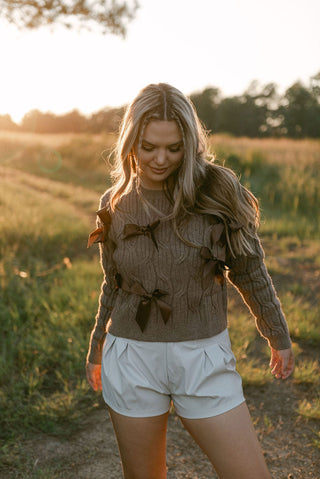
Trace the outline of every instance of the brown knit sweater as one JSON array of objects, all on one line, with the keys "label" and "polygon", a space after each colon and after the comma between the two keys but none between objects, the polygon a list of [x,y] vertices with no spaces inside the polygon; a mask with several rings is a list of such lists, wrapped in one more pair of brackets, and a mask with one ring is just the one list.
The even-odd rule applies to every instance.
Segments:
[{"label": "brown knit sweater", "polygon": [[[226,277],[237,287],[256,320],[258,330],[274,349],[285,349],[291,346],[287,325],[272,283],[265,266],[263,250],[258,239],[253,240],[256,255],[239,257],[228,262],[228,268],[225,267],[226,248],[222,241],[223,235],[223,225],[210,215],[193,215],[183,228],[182,236],[190,245],[182,241],[173,230],[172,221],[163,218],[171,212],[170,202],[162,190],[143,190],[143,195],[162,215],[145,206],[134,188],[122,198],[116,212],[108,216],[108,191],[101,197],[100,206],[105,214],[104,234],[100,233],[100,255],[104,275],[95,325],[91,335],[88,359],[91,363],[100,364],[105,335],[107,331],[116,336],[145,341],[181,341],[205,338],[218,334],[227,327],[227,296]],[[110,274],[107,262],[105,241],[113,248],[113,261],[117,282]],[[98,226],[103,227],[102,221],[98,218]]]}]

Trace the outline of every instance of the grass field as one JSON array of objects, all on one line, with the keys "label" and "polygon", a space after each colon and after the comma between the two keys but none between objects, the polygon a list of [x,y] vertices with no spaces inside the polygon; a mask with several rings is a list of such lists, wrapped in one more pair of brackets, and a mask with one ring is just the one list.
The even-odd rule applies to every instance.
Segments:
[{"label": "grass field", "polygon": [[[84,377],[84,365],[89,335],[96,311],[101,275],[96,248],[86,249],[87,234],[94,227],[95,213],[99,196],[109,184],[106,160],[113,140],[113,136],[35,135],[9,135],[0,131],[0,278],[1,282],[0,313],[1,323],[0,352],[0,434],[3,464],[11,471],[19,470],[23,443],[39,431],[60,436],[69,434],[97,403],[94,393],[89,390]],[[288,321],[297,357],[297,367],[291,384],[297,399],[294,411],[297,420],[309,425],[309,443],[320,450],[319,422],[320,418],[320,372],[319,363],[320,329],[319,323],[320,259],[319,205],[320,201],[320,141],[254,140],[218,136],[211,139],[212,149],[216,152],[217,162],[233,168],[261,201],[262,213],[261,235],[267,254],[267,265],[277,287]],[[265,343],[259,339],[247,309],[240,306],[238,296],[231,292],[229,313],[233,346],[238,362],[238,367],[246,388],[266,386],[274,381],[267,369],[268,353]],[[274,419],[266,417],[264,427],[271,427]]]}]

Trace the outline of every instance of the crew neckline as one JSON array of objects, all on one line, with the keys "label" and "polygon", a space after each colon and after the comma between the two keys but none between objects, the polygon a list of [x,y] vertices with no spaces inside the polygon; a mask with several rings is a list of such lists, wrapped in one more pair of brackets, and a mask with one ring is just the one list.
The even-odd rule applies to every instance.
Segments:
[{"label": "crew neckline", "polygon": [[159,193],[165,194],[166,190],[162,189],[155,189],[147,188],[141,185],[140,184],[139,189],[144,193],[157,194],[161,194]]}]

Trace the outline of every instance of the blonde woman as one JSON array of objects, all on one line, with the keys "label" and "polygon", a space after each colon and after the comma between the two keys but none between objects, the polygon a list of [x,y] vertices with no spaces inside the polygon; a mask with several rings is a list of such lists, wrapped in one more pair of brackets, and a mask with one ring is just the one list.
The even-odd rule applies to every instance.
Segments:
[{"label": "blonde woman", "polygon": [[265,479],[270,478],[248,411],[243,394],[241,379],[236,369],[227,329],[227,278],[238,288],[255,318],[259,333],[267,339],[271,352],[270,366],[275,377],[285,379],[293,372],[294,362],[287,325],[280,304],[264,263],[264,254],[257,235],[259,213],[257,199],[241,185],[233,172],[206,159],[205,135],[192,104],[181,92],[167,84],[151,84],[142,90],[127,109],[116,148],[112,187],[102,196],[97,218],[97,229],[89,236],[89,245],[99,241],[104,277],[95,324],[91,337],[86,369],[88,381],[94,390],[101,389],[111,417],[120,451],[125,479],[166,479],[166,433],[168,414],[171,403],[186,428],[208,457],[221,479]]}]

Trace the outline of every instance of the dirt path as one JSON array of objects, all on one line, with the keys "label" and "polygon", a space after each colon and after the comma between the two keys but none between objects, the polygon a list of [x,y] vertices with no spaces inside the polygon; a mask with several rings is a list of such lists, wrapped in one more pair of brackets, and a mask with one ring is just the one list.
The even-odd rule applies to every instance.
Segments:
[{"label": "dirt path", "polygon": [[[319,453],[310,443],[313,425],[309,423],[295,424],[295,416],[292,412],[297,398],[289,395],[291,387],[289,382],[285,384],[274,382],[261,389],[249,388],[246,392],[247,400],[269,467],[274,479],[320,479],[320,460]],[[104,407],[89,415],[79,432],[72,437],[63,440],[47,437],[29,443],[27,447],[34,463],[34,473],[37,469],[58,470],[55,476],[46,475],[47,478],[54,477],[73,479],[122,479],[120,460],[111,422]],[[217,478],[208,460],[183,428],[175,413],[169,415],[167,443],[167,455],[168,479],[202,479]],[[265,425],[263,416],[269,416],[271,424]]]}]

